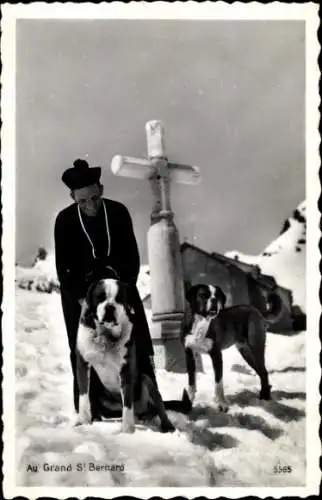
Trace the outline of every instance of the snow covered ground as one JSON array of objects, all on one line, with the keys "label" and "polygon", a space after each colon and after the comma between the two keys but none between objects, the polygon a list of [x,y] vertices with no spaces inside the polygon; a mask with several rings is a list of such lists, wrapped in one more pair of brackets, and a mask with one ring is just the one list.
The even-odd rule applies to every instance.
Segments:
[{"label": "snow covered ground", "polygon": [[[221,486],[304,486],[306,481],[306,366],[305,351],[306,331],[290,338],[268,333],[266,359],[272,389],[272,401],[258,400],[259,381],[233,347],[224,352],[224,386],[231,407],[226,415],[218,413],[213,402],[213,374],[208,357],[203,355],[205,372],[198,375],[198,391],[193,410],[189,417],[169,412],[170,417],[179,431],[174,434],[160,434],[155,423],[139,424],[134,435],[123,435],[118,432],[120,424],[118,420],[96,423],[91,426],[73,427],[71,372],[69,364],[68,346],[58,293],[47,294],[20,288],[17,279],[16,296],[16,483],[22,486],[107,486],[155,487],[188,486],[198,487]],[[304,251],[294,251],[294,238],[299,239],[299,226],[291,221],[289,229],[280,236],[281,245],[270,249],[271,255],[258,256],[261,267],[265,261],[270,262],[276,277],[281,277],[294,292],[298,305],[305,306]],[[180,398],[187,376],[158,370],[157,376],[163,399]],[[149,287],[148,268],[141,270],[142,294],[146,294]],[[73,471],[44,471],[44,464],[69,466]],[[107,465],[119,465],[118,470],[91,470],[92,466]],[[281,472],[281,467],[287,467],[286,472]],[[18,269],[21,277],[26,275]]]},{"label": "snow covered ground", "polygon": [[[224,352],[225,389],[230,403],[230,413],[219,414],[213,404],[213,376],[208,358],[204,357],[205,373],[198,376],[199,388],[194,409],[189,417],[170,412],[170,416],[180,433],[166,435],[160,434],[156,425],[139,425],[134,435],[118,434],[119,421],[110,421],[76,428],[72,428],[72,390],[67,341],[60,306],[59,293],[45,294],[23,290],[17,290],[16,369],[16,443],[17,483],[24,486],[229,486],[300,486],[305,484],[305,332],[291,338],[269,334],[267,346],[267,363],[273,388],[272,401],[264,402],[258,400],[259,382],[233,347]],[[157,376],[163,398],[178,398],[186,376],[158,370]],[[90,463],[124,465],[124,471],[89,471]],[[46,464],[72,465],[73,471],[44,471],[42,467]],[[291,473],[274,473],[274,467],[280,465],[292,467]],[[28,471],[28,465],[39,467],[37,472]]]}]

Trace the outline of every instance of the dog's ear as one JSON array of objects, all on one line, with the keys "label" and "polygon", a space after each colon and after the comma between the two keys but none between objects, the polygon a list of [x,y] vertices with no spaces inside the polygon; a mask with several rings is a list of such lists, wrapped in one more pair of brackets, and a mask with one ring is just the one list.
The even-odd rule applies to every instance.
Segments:
[{"label": "dog's ear", "polygon": [[133,319],[135,314],[133,305],[133,301],[131,289],[130,285],[124,282],[118,281],[118,293],[116,297],[116,301],[124,305],[127,315],[130,321],[133,322]]},{"label": "dog's ear", "polygon": [[217,286],[216,287],[216,296],[218,300],[221,304],[222,305],[222,309],[224,309],[227,301],[227,297],[225,293],[223,291],[221,287]]},{"label": "dog's ear", "polygon": [[194,310],[195,306],[194,308],[195,305],[196,297],[199,287],[199,285],[193,285],[186,293],[186,299]]},{"label": "dog's ear", "polygon": [[89,306],[86,300],[85,301],[83,305],[82,318],[82,320],[85,325],[86,326],[92,329],[95,329],[96,325],[94,320],[96,316],[95,312]]},{"label": "dog's ear", "polygon": [[184,292],[185,296],[192,286],[192,285],[190,281],[191,280],[185,279],[183,283],[184,288]]},{"label": "dog's ear", "polygon": [[94,301],[94,291],[97,285],[97,282],[93,282],[89,287],[82,308],[83,306],[82,313],[82,317],[85,325],[89,327],[94,329],[95,327],[95,323],[94,319],[96,318],[96,313]]},{"label": "dog's ear", "polygon": [[89,308],[94,310],[95,305],[94,296],[96,290],[99,282],[96,280],[91,283],[87,291],[86,298],[86,303],[87,303]]}]

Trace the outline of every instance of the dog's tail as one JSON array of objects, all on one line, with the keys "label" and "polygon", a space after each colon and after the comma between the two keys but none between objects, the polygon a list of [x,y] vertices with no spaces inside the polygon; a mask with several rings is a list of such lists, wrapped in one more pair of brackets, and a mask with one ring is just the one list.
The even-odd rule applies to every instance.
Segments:
[{"label": "dog's tail", "polygon": [[183,395],[181,401],[176,400],[164,401],[164,403],[166,410],[170,410],[175,411],[179,413],[187,414],[191,411],[192,407],[192,401],[191,401],[187,392],[184,388]]}]

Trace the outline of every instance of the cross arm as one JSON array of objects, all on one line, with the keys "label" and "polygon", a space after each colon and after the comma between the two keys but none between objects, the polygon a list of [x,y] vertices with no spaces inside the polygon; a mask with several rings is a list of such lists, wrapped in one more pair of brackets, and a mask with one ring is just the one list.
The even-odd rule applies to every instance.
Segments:
[{"label": "cross arm", "polygon": [[112,171],[114,175],[136,178],[143,179],[147,180],[153,178],[156,173],[156,161],[141,158],[137,158],[128,156],[115,155],[112,159],[111,166]]},{"label": "cross arm", "polygon": [[[154,159],[156,158],[148,159],[117,155],[113,157],[111,164],[111,170],[115,175],[148,180],[158,175],[159,163],[163,163],[165,160]],[[200,170],[197,166],[193,166],[182,164],[177,164],[172,162],[168,162],[166,171],[167,171],[172,182],[187,184],[199,184],[201,177]]]}]

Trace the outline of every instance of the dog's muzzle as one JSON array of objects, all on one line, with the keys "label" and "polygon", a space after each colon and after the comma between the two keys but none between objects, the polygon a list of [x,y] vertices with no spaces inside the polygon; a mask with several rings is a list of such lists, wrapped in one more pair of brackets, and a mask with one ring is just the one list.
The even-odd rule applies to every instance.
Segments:
[{"label": "dog's muzzle", "polygon": [[112,343],[117,341],[121,334],[121,326],[117,320],[116,309],[115,305],[111,304],[105,304],[103,312],[101,308],[100,314],[99,325],[102,332]]},{"label": "dog's muzzle", "polygon": [[109,304],[105,306],[104,314],[102,319],[102,323],[112,323],[117,324],[116,319],[116,310],[114,305]]},{"label": "dog's muzzle", "polygon": [[201,302],[199,306],[199,309],[198,314],[202,315],[202,316],[206,317],[210,315],[215,315],[219,312],[218,301],[214,299],[209,298],[211,299],[206,299]]},{"label": "dog's muzzle", "polygon": [[119,339],[121,335],[121,327],[118,323],[112,322],[114,323],[106,322],[100,322],[99,325],[101,331],[105,336],[111,343],[116,343]]},{"label": "dog's muzzle", "polygon": [[216,315],[219,311],[219,304],[217,300],[215,299],[209,299],[210,304],[209,305],[208,313],[212,315]]}]

